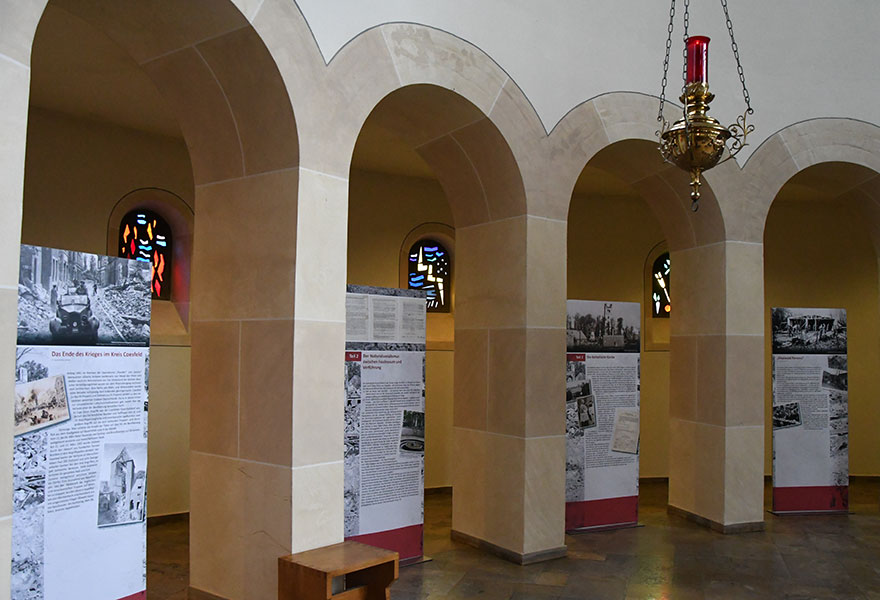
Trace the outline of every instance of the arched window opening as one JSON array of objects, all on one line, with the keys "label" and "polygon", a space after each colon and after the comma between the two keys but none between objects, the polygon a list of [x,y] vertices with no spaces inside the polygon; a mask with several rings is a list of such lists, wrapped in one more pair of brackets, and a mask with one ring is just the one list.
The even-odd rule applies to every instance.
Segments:
[{"label": "arched window opening", "polygon": [[136,209],[127,213],[120,222],[119,233],[119,256],[125,258],[151,263],[152,278],[151,283],[153,299],[170,300],[171,296],[172,238],[171,230],[166,221],[152,210]]},{"label": "arched window opening", "polygon": [[432,239],[424,239],[416,242],[410,249],[408,259],[408,275],[407,279],[409,289],[416,289],[425,291],[427,295],[427,312],[450,313],[451,287],[450,282],[451,264],[448,251],[443,245]]},{"label": "arched window opening", "polygon": [[654,260],[652,271],[652,288],[651,303],[652,317],[657,318],[669,318],[671,310],[670,285],[670,256],[669,252],[664,252]]}]

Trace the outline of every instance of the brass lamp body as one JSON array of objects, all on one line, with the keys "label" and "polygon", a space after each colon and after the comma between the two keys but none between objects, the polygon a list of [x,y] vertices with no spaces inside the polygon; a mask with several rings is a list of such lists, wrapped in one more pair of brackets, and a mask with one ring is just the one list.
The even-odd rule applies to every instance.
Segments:
[{"label": "brass lamp body", "polygon": [[706,83],[702,82],[689,83],[680,99],[685,105],[685,116],[661,132],[660,151],[664,159],[689,172],[691,176],[691,188],[692,210],[697,211],[700,197],[701,176],[703,171],[710,169],[718,164],[724,151],[726,142],[732,135],[730,130],[708,115],[709,104],[714,98]]}]

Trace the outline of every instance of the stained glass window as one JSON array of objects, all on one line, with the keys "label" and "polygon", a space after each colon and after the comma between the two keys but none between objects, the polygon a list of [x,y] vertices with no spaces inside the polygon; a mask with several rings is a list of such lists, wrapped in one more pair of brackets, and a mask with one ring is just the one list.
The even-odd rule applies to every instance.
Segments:
[{"label": "stained glass window", "polygon": [[424,239],[415,243],[410,250],[408,260],[408,288],[422,290],[427,293],[427,312],[450,312],[450,278],[451,266],[449,254],[443,245],[434,240]]},{"label": "stained glass window", "polygon": [[670,298],[670,256],[669,252],[665,252],[658,257],[654,262],[652,270],[652,296],[651,300],[652,310],[652,316],[656,318],[669,318],[671,309]]},{"label": "stained glass window", "polygon": [[171,296],[170,278],[172,253],[172,236],[170,228],[162,217],[149,210],[137,209],[126,214],[121,221],[119,231],[119,256],[150,263],[152,268],[152,295],[154,299],[168,300]]}]

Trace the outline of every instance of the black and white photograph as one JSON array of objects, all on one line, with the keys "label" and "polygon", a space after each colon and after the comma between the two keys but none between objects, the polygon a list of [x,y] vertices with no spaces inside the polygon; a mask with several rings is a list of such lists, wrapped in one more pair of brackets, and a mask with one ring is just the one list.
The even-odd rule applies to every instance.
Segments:
[{"label": "black and white photograph", "polygon": [[581,427],[585,429],[595,427],[597,426],[595,397],[592,393],[588,395],[581,395],[576,400],[578,405],[579,423]]},{"label": "black and white photograph", "polygon": [[585,380],[586,376],[586,363],[582,361],[567,361],[567,369],[566,380],[568,384],[575,382],[581,382]]},{"label": "black and white photograph", "polygon": [[103,443],[100,458],[100,470],[98,476],[98,497],[97,526],[102,527],[138,523],[144,520],[146,512],[146,478],[147,444],[143,442],[117,443]]},{"label": "black and white photograph", "polygon": [[638,352],[640,348],[640,305],[636,303],[569,300],[567,304],[567,352]]},{"label": "black and white photograph", "polygon": [[150,334],[151,270],[150,263],[72,251],[24,245],[21,248],[18,305],[18,344],[23,345],[148,345]]},{"label": "black and white photograph", "polygon": [[38,431],[16,437],[13,443],[13,507],[12,526],[15,545],[12,555],[11,584],[11,592],[10,596],[12,600],[43,600],[44,540],[45,490],[47,466],[47,448],[48,432]]},{"label": "black and white photograph", "polygon": [[17,384],[15,388],[14,411],[14,435],[19,435],[68,421],[70,417],[70,409],[63,374]]},{"label": "black and white photograph", "polygon": [[424,456],[425,442],[425,413],[421,411],[407,410],[403,410],[401,430],[399,446],[399,457],[403,459],[410,458],[420,457]]},{"label": "black and white photograph", "polygon": [[848,456],[848,433],[843,433],[837,434],[832,432],[830,436],[830,454],[832,457],[843,456]]},{"label": "black and white photograph", "polygon": [[[578,434],[574,436],[569,435],[566,440],[566,473],[565,477],[566,495],[566,502],[578,502],[583,500],[584,485],[585,477],[585,459],[583,443],[583,435],[578,425]],[[578,413],[575,407],[574,414]]]},{"label": "black and white photograph", "polygon": [[847,350],[847,318],[845,309],[811,308],[787,308],[773,307],[771,311],[772,343],[772,353],[777,354],[834,354],[845,355]]},{"label": "black and white photograph", "polygon": [[832,419],[848,416],[848,400],[847,393],[838,391],[831,391],[828,396],[829,398],[829,416]]},{"label": "black and white photograph", "polygon": [[826,389],[842,391],[844,392],[848,391],[848,371],[839,371],[823,370],[821,382],[822,387]]},{"label": "black and white photograph", "polygon": [[840,370],[844,371],[848,369],[847,364],[847,355],[833,355],[827,357],[827,365],[829,369]]},{"label": "black and white photograph", "polygon": [[344,439],[344,536],[349,537],[359,534],[360,530],[359,520],[360,504],[360,450],[359,437],[352,435],[346,435]]},{"label": "black and white photograph", "polygon": [[801,426],[802,422],[801,418],[800,405],[797,401],[783,404],[772,406],[772,428],[775,430]]},{"label": "black and white photograph", "polygon": [[572,438],[574,436],[582,436],[582,429],[580,425],[580,420],[578,407],[578,403],[573,395],[566,401],[566,433],[568,438]]}]

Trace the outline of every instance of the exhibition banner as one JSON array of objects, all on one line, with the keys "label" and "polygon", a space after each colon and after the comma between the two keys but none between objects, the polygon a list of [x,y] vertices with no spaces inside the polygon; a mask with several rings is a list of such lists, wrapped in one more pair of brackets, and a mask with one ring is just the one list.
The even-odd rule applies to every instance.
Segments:
[{"label": "exhibition banner", "polygon": [[399,552],[401,562],[414,562],[421,558],[423,551],[424,454],[425,440],[425,361],[426,295],[421,291],[349,285],[346,302],[344,499],[345,497],[344,538]]},{"label": "exhibition banner", "polygon": [[14,401],[13,494],[11,599],[16,600],[87,598],[95,600],[145,599],[146,595],[146,518],[147,398],[150,322],[150,263],[26,245],[21,247]]},{"label": "exhibition banner", "polygon": [[638,475],[640,384],[640,308],[639,303],[567,300],[566,443],[566,531],[635,526],[638,516]]},{"label": "exhibition banner", "polygon": [[845,309],[795,308],[771,308],[772,350],[773,511],[780,513],[821,513],[848,512],[848,404],[847,322]]}]

